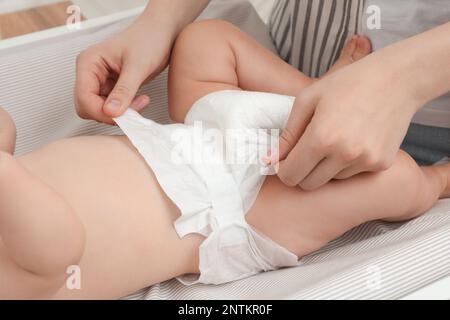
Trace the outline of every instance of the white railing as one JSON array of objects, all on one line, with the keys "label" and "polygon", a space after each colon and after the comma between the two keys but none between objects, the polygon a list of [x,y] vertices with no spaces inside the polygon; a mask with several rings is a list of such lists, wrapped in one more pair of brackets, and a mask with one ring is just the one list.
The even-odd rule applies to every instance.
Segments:
[{"label": "white railing", "polygon": [[61,0],[0,0],[0,14],[18,11],[45,5],[54,3],[61,2]]}]

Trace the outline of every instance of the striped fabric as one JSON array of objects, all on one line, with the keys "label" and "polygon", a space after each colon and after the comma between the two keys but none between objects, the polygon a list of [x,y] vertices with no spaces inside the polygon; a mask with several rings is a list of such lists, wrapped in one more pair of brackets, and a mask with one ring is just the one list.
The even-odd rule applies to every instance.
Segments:
[{"label": "striped fabric", "polygon": [[[220,286],[203,286],[185,287],[175,280],[162,283],[132,295],[128,299],[315,299],[323,298],[394,299],[402,297],[424,286],[450,275],[450,201],[441,201],[427,215],[405,224],[392,224],[377,222],[368,223],[347,233],[321,250],[305,258],[301,267],[266,273],[241,281]],[[0,104],[8,110],[17,122],[18,132],[18,153],[22,154],[60,138],[81,135],[118,133],[116,129],[78,119],[73,110],[74,61],[77,54],[85,48],[106,38],[128,25],[132,19],[109,26],[86,30],[49,41],[26,44],[10,49],[0,50]],[[220,17],[231,21],[250,33],[271,50],[275,50],[266,29],[253,9],[247,3],[229,0],[212,3],[202,18]],[[144,114],[160,122],[168,122],[166,85],[167,75],[163,74],[159,78],[143,88],[141,92],[152,95],[152,106]]]},{"label": "striped fabric", "polygon": [[325,73],[337,59],[346,41],[360,30],[360,17],[363,12],[364,0],[278,0],[274,8],[270,22],[271,34],[280,55],[283,59],[309,76],[318,77]]}]

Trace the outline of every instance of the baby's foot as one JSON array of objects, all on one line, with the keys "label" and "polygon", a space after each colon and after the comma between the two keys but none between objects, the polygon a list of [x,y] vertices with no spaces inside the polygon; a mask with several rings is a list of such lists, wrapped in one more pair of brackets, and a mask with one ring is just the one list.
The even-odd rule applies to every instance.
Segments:
[{"label": "baby's foot", "polygon": [[360,60],[368,55],[372,52],[372,46],[370,41],[367,37],[363,36],[355,35],[352,39],[347,42],[342,51],[340,57],[336,63],[332,67],[327,74],[331,73],[341,68]]}]

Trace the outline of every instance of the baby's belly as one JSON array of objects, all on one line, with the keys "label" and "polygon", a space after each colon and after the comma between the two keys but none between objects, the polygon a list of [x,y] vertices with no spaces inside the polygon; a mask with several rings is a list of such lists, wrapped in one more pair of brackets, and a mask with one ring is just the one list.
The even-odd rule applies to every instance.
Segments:
[{"label": "baby's belly", "polygon": [[87,237],[86,250],[81,262],[82,291],[61,291],[61,297],[78,298],[100,297],[115,298],[132,292],[155,282],[154,275],[166,275],[167,280],[180,273],[180,256],[184,265],[188,263],[198,248],[192,245],[196,241],[180,240],[173,227],[173,223],[179,215],[179,211],[165,195],[147,164],[124,137],[95,136],[74,138],[58,142],[18,159],[26,168],[65,198],[82,220],[86,229]]}]

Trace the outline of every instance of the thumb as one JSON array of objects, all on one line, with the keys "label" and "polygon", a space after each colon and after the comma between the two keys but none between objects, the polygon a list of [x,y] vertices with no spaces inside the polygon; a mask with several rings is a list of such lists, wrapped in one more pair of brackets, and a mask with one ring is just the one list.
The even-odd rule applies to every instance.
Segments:
[{"label": "thumb", "polygon": [[296,98],[291,113],[286,126],[282,132],[279,142],[279,146],[278,161],[285,160],[288,155],[296,145],[308,126],[314,114],[316,104],[315,103],[315,99],[307,97],[305,95],[301,95]]},{"label": "thumb", "polygon": [[138,68],[132,67],[125,65],[122,70],[118,80],[115,85],[113,89],[109,95],[105,103],[103,108],[103,112],[108,116],[112,118],[119,117],[129,108],[133,101],[137,92],[142,84],[141,77],[141,72]]}]

